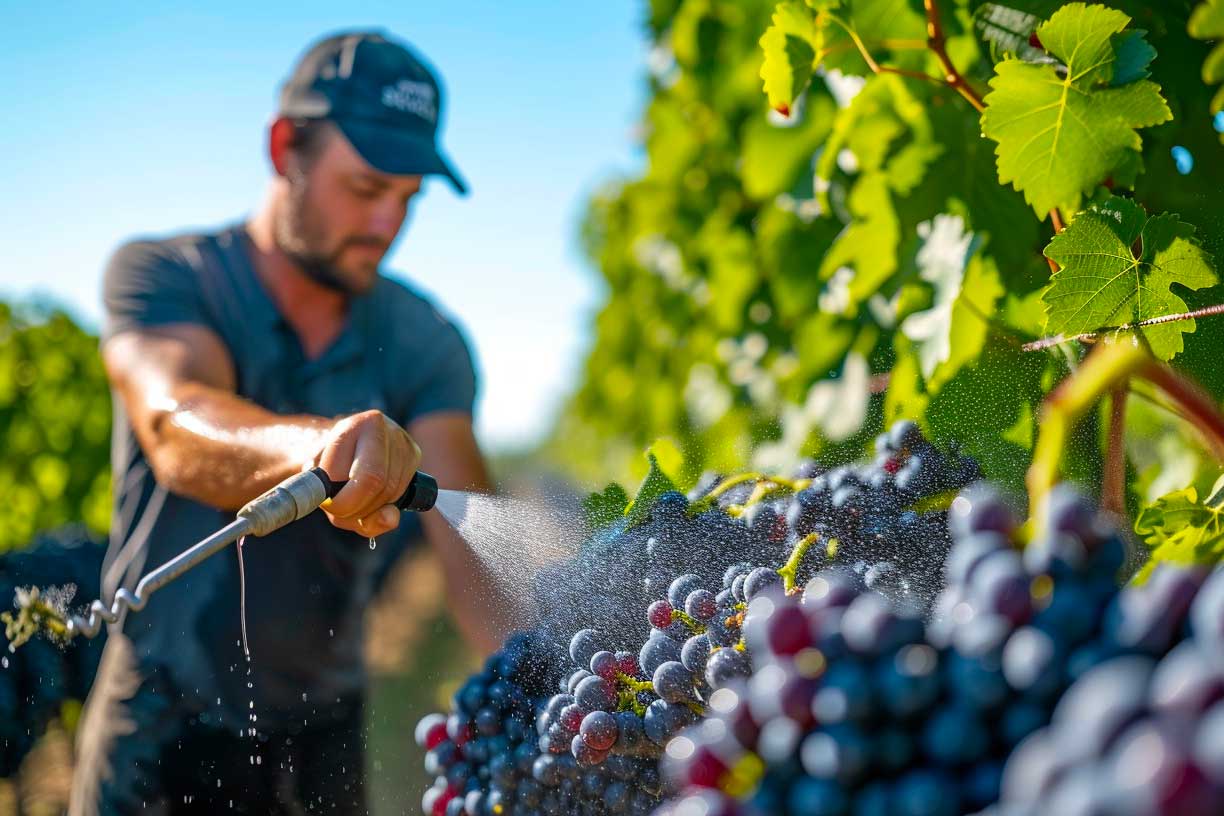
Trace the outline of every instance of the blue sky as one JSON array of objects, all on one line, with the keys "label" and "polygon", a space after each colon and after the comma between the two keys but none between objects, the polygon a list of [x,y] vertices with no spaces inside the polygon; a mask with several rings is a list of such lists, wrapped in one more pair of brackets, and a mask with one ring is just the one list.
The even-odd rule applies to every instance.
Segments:
[{"label": "blue sky", "polygon": [[546,433],[559,399],[574,385],[600,289],[596,274],[581,257],[576,236],[584,199],[604,180],[633,171],[641,161],[632,133],[645,97],[644,3],[444,3],[212,2],[191,10],[149,12],[160,4],[110,0],[72,5],[71,14],[55,4],[3,3],[0,10],[6,48],[0,50],[0,97],[6,113],[0,135],[0,297],[50,296],[96,327],[100,270],[109,252],[124,238],[218,225],[245,215],[261,200],[268,175],[262,144],[279,83],[306,45],[321,34],[345,27],[380,26],[414,44],[440,71],[448,93],[442,142],[473,190],[461,199],[441,180],[431,180],[388,264],[427,291],[464,325],[478,352],[484,382],[478,428],[488,447],[528,444]]}]

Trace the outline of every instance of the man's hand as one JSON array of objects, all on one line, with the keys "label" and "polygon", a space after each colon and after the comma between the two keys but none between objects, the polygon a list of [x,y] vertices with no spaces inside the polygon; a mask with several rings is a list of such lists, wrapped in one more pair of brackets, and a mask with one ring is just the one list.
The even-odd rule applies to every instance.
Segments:
[{"label": "man's hand", "polygon": [[381,412],[372,410],[350,416],[336,422],[325,445],[308,467],[321,466],[333,480],[349,481],[334,498],[321,506],[334,526],[373,538],[394,529],[399,525],[401,511],[392,504],[405,492],[421,461],[421,449],[405,430]]}]

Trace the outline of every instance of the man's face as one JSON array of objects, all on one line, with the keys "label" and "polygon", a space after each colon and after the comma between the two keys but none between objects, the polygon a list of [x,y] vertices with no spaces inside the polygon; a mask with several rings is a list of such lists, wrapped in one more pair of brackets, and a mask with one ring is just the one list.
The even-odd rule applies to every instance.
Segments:
[{"label": "man's face", "polygon": [[378,267],[395,239],[407,215],[411,199],[421,190],[421,176],[384,175],[367,164],[339,131],[329,124],[317,149],[310,155],[294,154],[286,175],[290,195],[276,222],[276,243],[307,275],[330,288],[350,294],[369,292],[376,280]]}]

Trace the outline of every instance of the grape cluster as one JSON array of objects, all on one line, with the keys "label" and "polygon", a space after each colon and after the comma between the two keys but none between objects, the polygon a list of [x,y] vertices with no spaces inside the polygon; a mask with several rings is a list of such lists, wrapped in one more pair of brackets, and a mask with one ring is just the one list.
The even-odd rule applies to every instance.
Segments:
[{"label": "grape cluster", "polygon": [[423,796],[422,809],[427,816],[490,816],[494,814],[558,813],[559,800],[533,778],[533,767],[539,754],[533,722],[560,674],[561,655],[548,639],[535,631],[512,635],[502,649],[488,658],[481,672],[469,678],[454,695],[450,714],[431,714],[419,721],[415,735],[417,743],[426,750],[425,771],[436,780]]},{"label": "grape cluster", "polygon": [[[534,734],[522,734],[523,710],[512,707],[508,723],[487,696],[500,676],[488,667],[459,691],[451,717],[424,720],[417,736],[428,749],[427,770],[438,779],[423,801],[426,814],[648,813],[659,803],[662,790],[657,761],[669,739],[707,715],[713,695],[753,674],[744,612],[755,598],[781,596],[785,585],[794,586],[813,555],[847,561],[846,580],[922,604],[901,576],[939,569],[947,548],[946,512],[936,507],[919,512],[913,505],[963,485],[978,475],[973,461],[937,452],[912,423],[902,422],[880,437],[873,462],[827,469],[805,462],[792,477],[707,477],[687,496],[671,490],[656,497],[640,525],[618,523],[596,533],[573,560],[543,572],[538,591],[548,612],[545,638],[569,645],[569,666],[559,670],[554,693],[545,700],[532,697]],[[473,760],[471,743],[481,740],[481,722],[490,730]]]},{"label": "grape cluster", "polygon": [[[754,668],[748,678],[735,678],[709,694],[710,717],[680,734],[667,745],[662,765],[668,783],[684,792],[680,798],[665,805],[661,813],[683,813],[699,799],[709,813],[738,812],[825,814],[907,812],[900,810],[865,810],[878,783],[923,788],[924,779],[908,779],[919,746],[915,742],[916,723],[938,700],[941,690],[938,652],[924,642],[924,624],[916,608],[904,609],[871,589],[851,570],[835,568],[819,572],[800,593],[787,595],[775,584],[750,599],[743,624],[744,638]],[[918,791],[922,803],[933,797]]]},{"label": "grape cluster", "polygon": [[[59,715],[63,703],[68,699],[84,700],[96,672],[104,640],[100,638],[93,640],[79,639],[66,646],[57,645],[44,638],[35,638],[16,650],[0,649],[0,778],[12,776],[51,720]],[[20,587],[34,586],[69,585],[75,587],[75,601],[87,603],[97,596],[105,545],[80,527],[65,527],[41,535],[25,549],[8,552],[0,556],[0,598],[7,607]]]},{"label": "grape cluster", "polygon": [[[979,811],[998,799],[1005,760],[1019,742],[1046,723],[1068,684],[1103,661],[1120,655],[1163,654],[1174,642],[1196,584],[1191,570],[1160,569],[1145,587],[1116,590],[1127,553],[1127,542],[1088,502],[1063,488],[1050,497],[1044,523],[1023,554],[1016,548],[1017,521],[1005,502],[977,485],[953,501],[950,526],[954,542],[944,567],[946,586],[937,602],[935,619],[925,628],[917,611],[868,590],[858,576],[842,569],[821,572],[798,597],[774,595],[750,603],[743,625],[754,669],[748,682],[734,684],[709,699],[715,716],[684,733],[666,747],[666,778],[687,792],[670,810],[695,797],[713,814],[745,808],[760,813],[950,815]],[[1082,812],[1053,808],[1032,813]]]},{"label": "grape cluster", "polygon": [[[650,633],[637,651],[611,651],[601,632],[583,628],[570,641],[571,669],[562,682],[562,692],[551,697],[538,723],[542,755],[537,768],[547,772],[557,763],[584,769],[591,790],[601,793],[595,812],[648,814],[659,801],[660,785],[657,762],[663,748],[674,735],[703,716],[710,691],[750,673],[751,666],[743,647],[740,624],[746,601],[782,582],[775,569],[735,565],[725,570],[718,594],[705,587],[697,574],[686,574],[672,580],[665,597],[652,603],[646,613]],[[603,771],[603,785],[595,782]]]},{"label": "grape cluster", "polygon": [[1124,639],[1134,650],[1088,668],[1057,703],[1050,726],[1033,733],[1016,749],[1004,767],[1001,802],[988,812],[993,816],[1034,816],[1047,813],[1120,814],[1127,816],[1204,816],[1224,812],[1224,641],[1224,569],[1216,569],[1201,587],[1202,570],[1160,565],[1144,586],[1124,590],[1110,614],[1113,639]]},{"label": "grape cluster", "polygon": [[687,496],[672,490],[656,498],[644,522],[630,527],[621,521],[593,534],[576,558],[541,571],[538,594],[548,599],[548,617],[559,625],[554,634],[560,642],[576,630],[588,626],[625,645],[637,635],[632,624],[678,575],[695,574],[703,586],[716,587],[729,564],[783,565],[799,540],[817,535],[824,551],[861,574],[866,584],[888,595],[929,605],[938,590],[940,569],[948,548],[947,513],[934,498],[953,493],[981,477],[974,459],[938,450],[912,421],[902,419],[877,438],[873,460],[828,468],[809,460],[787,477],[705,475]]}]

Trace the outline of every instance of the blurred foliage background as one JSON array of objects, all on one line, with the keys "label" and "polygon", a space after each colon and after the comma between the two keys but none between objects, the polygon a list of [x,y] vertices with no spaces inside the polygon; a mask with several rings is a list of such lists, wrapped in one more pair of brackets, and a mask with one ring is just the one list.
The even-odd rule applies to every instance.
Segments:
[{"label": "blurred foliage background", "polygon": [[110,397],[95,337],[78,326],[68,314],[49,305],[0,303],[0,464],[0,483],[4,483],[6,512],[0,515],[0,552],[29,543],[36,532],[71,522],[83,522],[99,534],[107,528],[110,509],[109,443],[111,426]]},{"label": "blurred foliage background", "polygon": [[[995,170],[995,142],[982,137],[978,113],[945,84],[892,74],[873,74],[853,47],[833,51],[784,117],[770,108],[762,89],[762,35],[772,23],[773,0],[653,0],[648,9],[650,99],[640,129],[649,164],[643,176],[615,180],[591,201],[583,231],[586,250],[607,287],[584,372],[547,452],[575,476],[591,481],[640,475],[640,450],[659,436],[676,438],[691,472],[742,465],[781,466],[806,453],[835,458],[861,448],[882,423],[903,416],[918,419],[939,443],[957,442],[983,462],[989,476],[1017,486],[1029,459],[1037,402],[1074,361],[1061,349],[1034,355],[1016,347],[1045,333],[1041,292],[1051,277],[1042,250],[1054,231]],[[1224,247],[1224,220],[1217,207],[1224,184],[1224,157],[1210,111],[1213,89],[1199,77],[1211,46],[1186,34],[1194,2],[1145,3],[1123,0],[1108,4],[1129,14],[1158,54],[1150,69],[1173,113],[1172,121],[1145,130],[1133,195],[1153,214],[1169,209],[1194,225],[1205,249],[1217,256]],[[1033,28],[1063,3],[1019,0],[1003,4],[948,0],[939,4],[949,54],[970,83],[984,93],[1000,58],[1028,47]],[[942,68],[926,43],[924,8],[919,0],[859,0],[806,5],[835,10],[855,28],[879,63],[939,78]],[[1224,322],[1202,320],[1175,362],[1219,394],[1224,393],[1224,368],[1217,363]],[[922,257],[926,244],[937,253],[962,238],[970,243],[959,268],[948,270]],[[1094,481],[1099,459],[1090,427],[1070,469]],[[1191,308],[1220,300],[1216,287],[1183,295]],[[1161,424],[1140,408],[1132,420]]]}]

